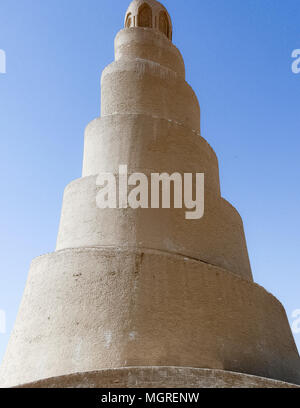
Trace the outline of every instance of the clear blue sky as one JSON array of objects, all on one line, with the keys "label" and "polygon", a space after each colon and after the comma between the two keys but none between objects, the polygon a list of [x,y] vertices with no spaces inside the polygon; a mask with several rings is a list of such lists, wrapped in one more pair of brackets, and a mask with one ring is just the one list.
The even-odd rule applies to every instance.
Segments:
[{"label": "clear blue sky", "polygon": [[[243,217],[254,279],[283,302],[290,319],[293,310],[300,309],[300,219],[299,215],[300,199],[299,185],[300,167],[300,74],[296,75],[291,72],[291,52],[300,47],[300,0],[164,0],[174,23],[174,42],[180,49],[186,62],[188,82],[192,85],[199,99],[202,111],[202,133],[216,151],[220,164],[222,193],[238,210]],[[7,335],[0,334],[0,360],[3,355],[16,315],[32,258],[54,250],[64,187],[72,180],[81,176],[84,127],[100,113],[100,73],[113,59],[113,42],[115,34],[122,28],[124,16],[129,0],[0,0],[0,49],[5,50],[7,58],[7,74],[0,76],[1,207],[0,308],[7,312]],[[300,347],[300,333],[294,337]]]}]

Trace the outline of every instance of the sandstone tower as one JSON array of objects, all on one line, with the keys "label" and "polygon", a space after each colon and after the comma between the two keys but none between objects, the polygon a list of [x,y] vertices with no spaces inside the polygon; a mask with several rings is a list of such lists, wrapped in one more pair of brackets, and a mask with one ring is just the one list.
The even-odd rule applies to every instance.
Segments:
[{"label": "sandstone tower", "polygon": [[[129,6],[125,19],[125,28],[118,33],[115,40],[115,61],[103,71],[101,83],[101,117],[94,120],[86,127],[82,178],[69,183],[65,190],[56,251],[33,260],[17,319],[0,372],[0,386],[89,387],[136,387],[159,386],[180,387],[285,386],[281,381],[300,384],[299,356],[284,309],[277,299],[253,282],[241,218],[238,213],[220,194],[218,163],[215,153],[200,133],[200,109],[196,95],[185,80],[185,67],[181,54],[172,42],[172,23],[167,10],[155,0],[134,0]],[[185,220],[184,209],[100,209],[96,207],[97,174],[102,171],[116,173],[120,164],[127,164],[129,172],[205,173],[205,214],[201,220]]]}]

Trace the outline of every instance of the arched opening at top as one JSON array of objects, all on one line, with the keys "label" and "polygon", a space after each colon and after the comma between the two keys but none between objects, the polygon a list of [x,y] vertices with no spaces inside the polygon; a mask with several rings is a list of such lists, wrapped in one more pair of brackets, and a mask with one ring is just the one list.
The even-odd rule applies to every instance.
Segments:
[{"label": "arched opening at top", "polygon": [[126,18],[125,27],[126,28],[130,28],[132,25],[132,14],[130,13],[129,12]]},{"label": "arched opening at top", "polygon": [[138,17],[138,26],[141,27],[145,27],[152,28],[152,10],[149,5],[145,3],[139,8]]},{"label": "arched opening at top", "polygon": [[170,40],[170,28],[168,19],[167,15],[165,11],[161,11],[159,15],[159,31],[166,35]]}]

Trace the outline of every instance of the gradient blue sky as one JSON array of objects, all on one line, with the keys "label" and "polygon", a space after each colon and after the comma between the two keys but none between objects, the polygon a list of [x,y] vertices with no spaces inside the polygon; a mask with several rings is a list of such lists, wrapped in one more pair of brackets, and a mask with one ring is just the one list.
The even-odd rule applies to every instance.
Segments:
[{"label": "gradient blue sky", "polygon": [[[254,278],[284,304],[290,321],[292,311],[300,308],[300,219],[299,215],[300,199],[299,185],[300,167],[300,74],[296,75],[291,72],[292,51],[300,46],[300,0],[164,0],[174,23],[174,42],[182,52],[187,68],[187,79],[197,93],[202,111],[202,133],[215,150],[219,158],[222,193],[238,210],[243,218]],[[64,187],[72,180],[81,176],[84,127],[100,113],[100,73],[113,59],[113,39],[122,26],[129,0],[0,0],[0,49],[5,50],[7,58],[7,74],[0,76],[1,206],[0,308],[7,312],[7,335],[0,334],[0,360],[3,355],[17,312],[32,258],[54,250]],[[300,333],[294,337],[300,347]]]}]

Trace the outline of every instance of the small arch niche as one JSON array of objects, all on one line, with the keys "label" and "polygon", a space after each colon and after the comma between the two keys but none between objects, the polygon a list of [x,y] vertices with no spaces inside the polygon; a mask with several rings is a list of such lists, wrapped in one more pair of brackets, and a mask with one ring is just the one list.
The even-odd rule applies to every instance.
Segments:
[{"label": "small arch niche", "polygon": [[159,31],[166,35],[170,40],[170,27],[168,19],[166,12],[162,11],[161,11],[159,15]]},{"label": "small arch niche", "polygon": [[138,26],[141,27],[152,28],[152,10],[149,5],[145,3],[139,8],[138,15]]},{"label": "small arch niche", "polygon": [[130,13],[129,12],[126,18],[125,27],[126,28],[130,28],[132,25],[132,14]]}]

